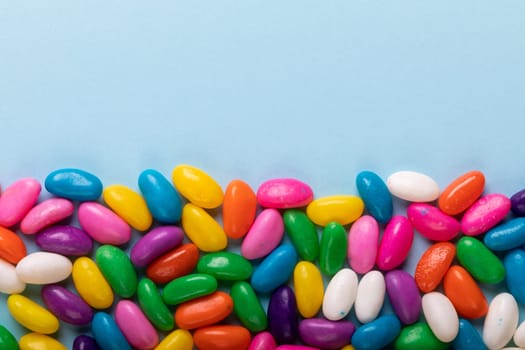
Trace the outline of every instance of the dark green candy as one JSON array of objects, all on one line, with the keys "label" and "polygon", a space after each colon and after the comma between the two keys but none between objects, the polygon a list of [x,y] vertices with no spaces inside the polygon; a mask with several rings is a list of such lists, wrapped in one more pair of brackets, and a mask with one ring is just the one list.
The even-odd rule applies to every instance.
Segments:
[{"label": "dark green candy", "polygon": [[174,328],[174,319],[172,314],[163,301],[158,289],[154,282],[147,278],[142,278],[139,283],[137,290],[137,297],[140,307],[147,317],[153,324],[156,328],[162,331],[168,331]]},{"label": "dark green candy", "polygon": [[102,245],[97,250],[95,256],[96,262],[102,273],[116,294],[123,298],[130,298],[135,294],[138,282],[136,271],[130,259],[126,253],[119,248],[109,245]]},{"label": "dark green candy", "polygon": [[169,305],[174,305],[203,296],[210,294],[217,290],[218,286],[217,280],[212,275],[196,273],[177,278],[166,285],[163,290],[162,297],[165,303]]},{"label": "dark green candy", "polygon": [[208,274],[214,277],[218,280],[226,280],[233,281],[246,280],[251,276],[253,269],[251,263],[246,259],[240,255],[229,252],[218,252],[207,254],[201,257],[197,265],[197,272]]},{"label": "dark green candy", "polygon": [[448,348],[448,344],[444,343],[437,339],[427,324],[422,322],[419,322],[412,325],[404,327],[401,331],[395,342],[395,349],[398,350],[444,350]]},{"label": "dark green candy", "polygon": [[253,332],[259,332],[267,328],[267,316],[253,288],[249,283],[242,281],[234,284],[231,289],[230,294],[234,302],[234,311],[244,326]]},{"label": "dark green candy", "polygon": [[343,226],[335,222],[327,224],[323,230],[321,238],[320,251],[320,268],[321,272],[328,276],[331,276],[341,269],[347,256],[347,233]]},{"label": "dark green candy", "polygon": [[19,350],[19,347],[17,342],[15,338],[10,332],[9,330],[2,325],[0,325],[0,349],[5,350]]},{"label": "dark green candy", "polygon": [[491,251],[479,240],[475,238],[464,236],[458,242],[456,248],[457,257],[460,263],[474,278],[483,283],[492,284],[498,283],[504,280],[505,276],[505,269],[503,264],[497,256]]}]

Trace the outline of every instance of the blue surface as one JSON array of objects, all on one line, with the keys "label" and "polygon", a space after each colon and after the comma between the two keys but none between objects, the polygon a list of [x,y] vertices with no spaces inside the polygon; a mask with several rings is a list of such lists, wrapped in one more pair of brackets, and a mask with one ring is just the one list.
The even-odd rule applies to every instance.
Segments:
[{"label": "blue surface", "polygon": [[[242,178],[255,188],[267,178],[283,176],[296,177],[312,185],[317,196],[339,193],[356,194],[355,177],[360,170],[370,169],[384,178],[398,170],[417,170],[432,176],[442,187],[467,170],[481,169],[487,177],[486,191],[510,195],[525,187],[523,144],[525,100],[525,40],[524,1],[331,1],[291,1],[286,2],[238,1],[159,1],[154,3],[134,1],[32,1],[0,3],[0,183],[3,189],[19,177],[32,176],[43,181],[48,173],[61,167],[79,167],[98,175],[104,184],[122,183],[138,189],[137,180],[141,170],[155,168],[169,178],[175,164],[188,163],[205,169],[224,186],[233,178]],[[0,320],[19,336],[24,332],[7,314],[4,296],[0,296]],[[428,243],[418,236],[406,267],[411,273],[420,254]],[[63,327],[58,336],[71,345],[71,327]],[[396,212],[403,212],[405,204],[395,201]],[[498,286],[486,288],[488,294],[502,289]]]}]

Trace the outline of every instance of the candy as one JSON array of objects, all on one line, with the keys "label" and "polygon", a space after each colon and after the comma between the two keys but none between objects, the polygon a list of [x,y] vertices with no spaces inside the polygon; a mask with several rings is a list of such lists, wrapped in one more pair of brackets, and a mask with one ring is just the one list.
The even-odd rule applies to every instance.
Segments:
[{"label": "candy", "polygon": [[356,350],[377,350],[382,349],[394,341],[394,340],[399,334],[401,330],[401,324],[395,315],[384,315],[369,323],[363,325],[356,330],[352,337],[352,343]]},{"label": "candy", "polygon": [[209,295],[205,296],[180,304],[177,308],[174,315],[175,321],[178,327],[184,329],[194,329],[212,325],[221,321],[227,317],[233,310],[233,300],[228,293],[217,291]]},{"label": "candy", "polygon": [[251,331],[254,332],[260,332],[267,328],[267,316],[252,286],[248,282],[241,281],[233,284],[230,291],[230,294],[234,302],[234,311],[237,316],[243,325]]},{"label": "candy", "polygon": [[373,321],[379,314],[383,305],[386,289],[385,280],[382,273],[378,271],[370,271],[363,276],[359,282],[355,302],[355,314],[360,323],[367,323]]},{"label": "candy", "polygon": [[439,197],[438,204],[439,208],[445,213],[449,215],[456,215],[461,213],[471,206],[481,195],[483,191],[485,183],[485,178],[482,172],[475,170],[474,171],[470,171],[453,180],[443,191]]},{"label": "candy", "polygon": [[451,240],[457,236],[460,230],[460,224],[456,219],[444,213],[439,209],[431,205],[424,203],[411,203],[407,209],[407,215],[415,230],[428,239],[435,241],[447,241]]},{"label": "candy", "polygon": [[305,206],[312,201],[313,197],[312,189],[306,184],[296,179],[290,178],[281,178],[269,180],[261,184],[257,191],[257,201],[262,207],[283,209],[301,207]]},{"label": "candy", "polygon": [[319,256],[319,239],[317,231],[313,223],[304,212],[296,209],[288,209],[283,214],[283,218],[285,229],[297,252],[301,259],[309,261],[314,261]]},{"label": "candy", "polygon": [[74,325],[80,326],[89,324],[93,317],[93,312],[89,305],[80,297],[67,289],[59,285],[47,285],[42,288],[41,292],[42,300],[47,307],[56,317],[65,322]]},{"label": "candy", "polygon": [[439,194],[439,187],[435,180],[428,176],[422,173],[411,171],[400,171],[390,175],[387,179],[386,184],[391,194],[401,199],[413,202],[431,202],[438,198]]},{"label": "candy", "polygon": [[393,212],[393,207],[392,198],[387,186],[381,178],[375,173],[371,171],[361,171],[356,178],[356,186],[360,196],[363,200],[368,213],[380,223],[385,224],[391,219]]},{"label": "candy", "polygon": [[81,169],[69,168],[63,168],[51,172],[46,178],[44,184],[47,191],[59,197],[67,198],[72,200],[83,201],[94,201],[98,199],[102,193],[102,183],[99,178],[92,174]]},{"label": "candy", "polygon": [[51,227],[47,228],[40,232],[35,237],[35,242],[40,249],[46,251],[69,256],[81,256],[89,254],[91,251],[93,246],[93,242],[90,236],[86,232],[79,228],[67,225],[56,225]]},{"label": "candy", "polygon": [[73,282],[80,296],[92,307],[96,309],[105,309],[111,306],[114,299],[114,295],[110,286],[102,274],[100,270],[94,261],[87,257],[81,257],[76,259],[73,265],[72,274]]},{"label": "candy", "polygon": [[197,265],[197,271],[200,273],[205,273],[213,276],[218,280],[225,280],[234,281],[247,279],[251,276],[253,268],[250,262],[241,256],[237,254],[229,252],[217,252],[207,254],[201,257]]},{"label": "candy", "polygon": [[486,233],[484,237],[484,244],[490,249],[494,251],[502,251],[520,247],[525,243],[525,218],[519,217],[521,218],[515,218],[508,221],[493,228]]},{"label": "candy", "polygon": [[347,256],[347,235],[343,226],[335,222],[333,222],[324,227],[321,238],[319,263],[321,271],[327,276],[331,276],[341,269]]},{"label": "candy", "polygon": [[443,287],[445,294],[450,300],[454,306],[458,314],[462,317],[473,319],[479,318],[485,316],[488,310],[488,303],[483,293],[477,283],[463,267],[454,264],[447,272],[443,281]]},{"label": "candy", "polygon": [[505,276],[505,270],[501,261],[481,242],[475,238],[469,237],[462,237],[458,242],[456,246],[457,257],[460,263],[474,278],[483,283],[495,284],[501,282]]},{"label": "candy", "polygon": [[73,343],[73,350],[100,350],[100,349],[94,338],[86,335],[80,335],[75,338],[75,339]]},{"label": "candy", "polygon": [[174,279],[191,273],[197,264],[199,259],[199,250],[194,244],[188,243],[189,244],[184,244],[164,254],[155,260],[148,267],[146,271],[146,276],[156,283],[162,284],[167,283]]},{"label": "candy", "polygon": [[225,192],[222,210],[223,224],[224,230],[227,236],[234,239],[242,238],[247,233],[255,218],[257,206],[257,199],[255,194],[248,184],[241,180],[232,180],[228,185]]},{"label": "candy", "polygon": [[243,240],[241,247],[241,254],[246,258],[251,260],[261,258],[269,254],[275,247],[279,245],[284,233],[284,226],[282,218],[279,212],[275,209],[264,209],[257,217]]},{"label": "candy", "polygon": [[161,255],[180,245],[184,238],[184,233],[178,226],[160,226],[153,229],[137,241],[132,248],[130,254],[130,259],[136,267],[144,267],[148,265]]},{"label": "candy", "polygon": [[336,222],[342,225],[346,225],[352,223],[360,217],[364,209],[364,204],[361,198],[353,195],[334,195],[316,199],[309,204],[306,209],[306,212],[309,218],[316,224],[320,226],[325,226],[331,222]]},{"label": "candy", "polygon": [[434,334],[440,341],[448,343],[454,340],[458,333],[459,329],[459,319],[453,304],[451,302],[446,296],[438,292],[430,292],[422,296],[422,307],[423,313],[428,324]]},{"label": "candy", "polygon": [[6,260],[8,262],[14,264],[18,263],[27,254],[26,247],[23,241],[12,231],[6,228],[0,226],[0,259]]},{"label": "candy", "polygon": [[432,332],[427,323],[419,322],[402,328],[400,334],[396,339],[394,344],[396,350],[410,350],[414,349],[423,350],[444,350],[448,348],[448,344],[440,341]]},{"label": "candy", "polygon": [[20,228],[23,233],[28,234],[34,234],[46,227],[69,217],[73,214],[74,208],[73,203],[67,199],[55,198],[46,200],[35,206],[27,213],[20,223]]},{"label": "candy", "polygon": [[203,296],[213,293],[217,289],[218,285],[217,281],[213,276],[205,274],[199,274],[197,273],[177,278],[166,285],[163,290],[162,297],[165,303],[169,305],[174,305],[178,304]]},{"label": "candy", "polygon": [[181,350],[193,350],[193,339],[191,335],[187,330],[177,329],[166,336],[157,346],[154,350],[170,350],[174,349]]},{"label": "candy", "polygon": [[515,332],[513,336],[513,341],[517,346],[521,347],[525,347],[525,321],[524,321],[520,323]]},{"label": "candy", "polygon": [[162,223],[174,224],[180,220],[182,211],[182,200],[171,183],[159,172],[153,169],[149,169],[144,171],[139,175],[138,184],[145,201],[150,212],[154,219]]},{"label": "candy", "polygon": [[510,210],[511,202],[506,196],[499,194],[489,194],[477,200],[464,214],[461,220],[461,232],[470,236],[475,236],[484,233],[499,223],[507,215]]},{"label": "candy", "polygon": [[358,284],[357,274],[349,268],[343,268],[335,274],[329,282],[325,291],[322,307],[322,314],[329,320],[335,321],[343,319],[350,311],[354,303],[357,294]]},{"label": "candy", "polygon": [[139,231],[146,231],[151,225],[153,220],[146,203],[142,196],[128,187],[123,185],[109,185],[103,191],[103,198],[105,203],[118,215],[132,227]]},{"label": "candy", "polygon": [[93,239],[102,244],[122,245],[128,242],[131,236],[131,229],[127,223],[111,210],[96,202],[85,202],[80,205],[78,209],[78,219],[81,226]]},{"label": "candy", "polygon": [[208,252],[213,252],[225,249],[227,245],[227,237],[221,226],[203,209],[193,204],[186,204],[183,209],[182,218],[182,225],[184,231],[188,237],[201,251]]},{"label": "candy", "polygon": [[262,261],[255,269],[251,278],[251,284],[256,291],[262,293],[268,293],[274,290],[281,285],[287,282],[290,278],[297,260],[297,253],[291,244],[286,243],[279,246]]},{"label": "candy", "polygon": [[502,348],[511,340],[518,325],[519,310],[516,301],[512,295],[504,292],[495,296],[490,303],[488,312],[484,320],[482,338],[488,349],[493,350]]},{"label": "candy", "polygon": [[251,338],[249,331],[244,327],[232,325],[218,325],[214,326],[211,326],[198,329],[194,334],[193,337],[196,347],[200,349],[213,350],[244,350],[248,348]]},{"label": "candy", "polygon": [[249,347],[248,350],[275,350],[277,347],[276,343],[271,333],[267,332],[261,332],[259,333],[253,337]]},{"label": "candy", "polygon": [[525,216],[525,189],[524,189],[512,195],[510,199],[511,201],[511,209],[513,213],[517,216]]},{"label": "candy", "polygon": [[110,245],[103,245],[98,248],[95,255],[96,262],[101,272],[115,293],[123,298],[131,298],[135,293],[137,285],[137,274],[127,254],[118,248]]},{"label": "candy", "polygon": [[63,281],[70,276],[72,269],[72,264],[69,259],[59,254],[47,252],[34,252],[21,259],[16,267],[16,273],[21,281],[28,284],[49,284]]},{"label": "candy", "polygon": [[459,321],[459,330],[458,334],[452,343],[453,348],[459,350],[485,350],[487,349],[479,333],[470,322],[464,319],[460,318]]},{"label": "candy", "polygon": [[349,230],[348,243],[348,249],[347,254],[350,267],[357,273],[366,273],[373,269],[376,260],[379,240],[379,229],[377,221],[372,217],[368,215],[364,215],[355,221]]},{"label": "candy", "polygon": [[412,227],[409,221],[406,217],[397,215],[393,217],[387,225],[384,231],[378,250],[376,261],[378,268],[385,271],[391,270],[401,265],[407,257],[413,242],[414,235]]},{"label": "candy", "polygon": [[293,277],[294,287],[298,311],[305,318],[311,318],[317,314],[322,304],[324,293],[324,287],[322,277],[320,271],[313,263],[306,261],[301,261],[294,267]]},{"label": "candy", "polygon": [[131,350],[130,346],[123,334],[111,316],[104,312],[97,312],[94,316],[91,327],[92,332],[98,344],[102,350]]},{"label": "candy", "polygon": [[36,179],[30,178],[24,178],[17,181],[6,188],[0,197],[0,226],[6,227],[10,227],[20,222],[37,201],[41,190],[41,185]]},{"label": "candy", "polygon": [[0,325],[0,349],[11,350],[18,350],[19,348],[18,344],[15,338],[9,331],[9,330],[2,325]]},{"label": "candy", "polygon": [[506,272],[506,284],[509,291],[516,299],[520,303],[525,303],[525,251],[521,249],[516,249],[509,252],[504,258],[504,264]]},{"label": "candy", "polygon": [[449,268],[456,254],[456,248],[452,243],[446,242],[440,242],[432,245],[423,253],[416,266],[414,278],[419,289],[422,293],[427,293],[436,289]]},{"label": "candy", "polygon": [[127,300],[122,300],[117,303],[115,311],[115,320],[120,330],[131,346],[139,350],[148,350],[154,348],[159,342],[158,334],[137,305],[131,301]]},{"label": "candy", "polygon": [[21,293],[26,289],[26,285],[17,275],[15,266],[1,259],[0,260],[0,276],[2,276],[0,279],[0,293],[12,294],[16,294]]},{"label": "candy", "polygon": [[311,318],[302,320],[299,325],[299,332],[301,340],[308,345],[325,349],[338,349],[347,344],[355,330],[355,326],[349,321],[331,321],[320,318]]},{"label": "candy", "polygon": [[399,319],[404,324],[412,324],[418,320],[421,312],[421,298],[416,284],[412,276],[408,272],[401,270],[394,270],[386,273],[385,278],[386,290],[390,300],[391,305]]},{"label": "candy", "polygon": [[219,184],[209,175],[200,169],[189,165],[177,165],[172,172],[172,179],[175,186],[182,196],[183,196],[196,206],[207,209],[212,209],[221,205],[223,200],[224,194]]},{"label": "candy", "polygon": [[26,297],[19,294],[13,294],[8,297],[7,302],[7,306],[12,317],[23,326],[34,332],[45,334],[51,334],[57,332],[59,328],[59,321],[54,315],[43,307]]},{"label": "candy", "polygon": [[319,348],[307,346],[297,345],[281,345],[274,348],[277,350],[320,350]]},{"label": "candy", "polygon": [[142,278],[139,283],[137,289],[137,300],[143,312],[156,328],[163,331],[168,331],[174,328],[174,321],[172,313],[164,303],[156,285],[150,279]]},{"label": "candy", "polygon": [[35,333],[28,333],[21,337],[19,343],[20,349],[23,350],[66,350],[67,348],[62,344],[53,338],[49,336],[43,334]]},{"label": "candy", "polygon": [[269,331],[278,343],[294,343],[298,335],[298,321],[296,301],[294,293],[290,287],[286,286],[282,286],[275,290],[272,294],[269,301],[267,314],[268,318]]}]

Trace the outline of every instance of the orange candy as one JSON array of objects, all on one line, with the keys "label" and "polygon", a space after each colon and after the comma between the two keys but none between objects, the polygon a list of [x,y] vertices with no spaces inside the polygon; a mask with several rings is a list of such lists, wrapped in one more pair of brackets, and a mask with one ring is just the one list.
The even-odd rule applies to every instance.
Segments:
[{"label": "orange candy", "polygon": [[195,244],[189,243],[180,246],[164,254],[151,263],[146,270],[146,276],[156,283],[161,284],[167,283],[174,279],[191,273],[197,264],[199,257],[199,251]]},{"label": "orange candy", "polygon": [[24,243],[19,236],[12,231],[4,227],[0,227],[0,258],[8,262],[13,264],[17,264],[21,259],[27,255],[26,248]]},{"label": "orange candy", "polygon": [[231,181],[226,190],[223,203],[223,227],[227,236],[234,239],[242,238],[247,233],[255,218],[256,212],[257,201],[255,193],[248,184],[240,180]]},{"label": "orange candy", "polygon": [[476,319],[485,316],[488,311],[488,303],[483,293],[477,283],[465,269],[458,265],[451,266],[444,278],[443,285],[445,294],[450,300],[460,316],[470,319]]},{"label": "orange candy", "polygon": [[440,242],[432,245],[422,255],[416,267],[414,277],[417,285],[421,292],[426,293],[435,290],[447,272],[455,256],[456,250],[454,245],[449,242]]},{"label": "orange candy", "polygon": [[251,339],[250,332],[244,327],[232,325],[217,325],[208,327],[201,328],[196,331],[193,336],[194,342],[198,349],[207,350],[244,350],[248,349]]},{"label": "orange candy", "polygon": [[186,329],[194,329],[215,324],[226,318],[233,311],[233,301],[230,295],[221,291],[217,291],[209,295],[189,301],[179,305],[175,313],[175,321],[179,328]]},{"label": "orange candy", "polygon": [[469,207],[479,198],[483,191],[485,183],[485,176],[479,171],[474,170],[466,173],[456,179],[445,188],[438,200],[438,206],[443,212],[449,215],[456,215],[461,213]]}]

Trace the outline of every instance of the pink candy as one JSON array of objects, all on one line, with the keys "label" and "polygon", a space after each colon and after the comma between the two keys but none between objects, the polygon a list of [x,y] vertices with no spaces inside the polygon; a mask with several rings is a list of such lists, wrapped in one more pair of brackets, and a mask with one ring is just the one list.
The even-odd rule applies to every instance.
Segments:
[{"label": "pink candy", "polygon": [[249,350],[275,350],[277,346],[275,341],[273,337],[270,332],[264,331],[266,332],[261,332],[254,336],[252,340],[248,349]]},{"label": "pink candy", "polygon": [[10,227],[18,223],[31,209],[37,201],[41,190],[41,185],[36,179],[30,178],[23,178],[10,185],[2,194],[0,198],[0,226]]},{"label": "pink candy", "polygon": [[511,202],[509,198],[500,194],[489,194],[477,200],[464,214],[461,221],[461,230],[465,235],[474,236],[484,233],[493,227],[505,217],[509,213],[511,206]]},{"label": "pink candy", "polygon": [[305,206],[313,200],[313,192],[310,186],[296,179],[290,178],[281,178],[279,179],[274,179],[264,182],[259,188],[257,192],[257,200],[261,207],[282,209],[289,208],[301,207]]},{"label": "pink candy", "polygon": [[457,236],[460,230],[460,223],[454,218],[444,213],[438,207],[423,203],[411,203],[407,209],[407,215],[414,228],[425,237],[434,241],[448,241]]},{"label": "pink candy", "polygon": [[375,262],[378,248],[379,232],[378,222],[371,216],[365,215],[354,222],[349,231],[348,254],[349,266],[358,273],[365,273],[373,269]]},{"label": "pink candy", "polygon": [[95,202],[84,202],[79,206],[78,213],[79,222],[83,229],[96,241],[103,244],[108,244],[119,245],[127,243],[130,239],[131,235],[131,230],[129,225],[114,212],[100,204]]},{"label": "pink candy", "polygon": [[153,348],[158,344],[159,340],[158,333],[146,317],[140,308],[134,303],[128,300],[122,300],[117,303],[115,314],[115,320],[118,326],[130,344],[135,348],[141,350],[148,350]]},{"label": "pink candy", "polygon": [[405,260],[411,248],[414,236],[412,225],[406,217],[402,216],[393,216],[391,220],[387,225],[384,231],[382,239],[380,244],[376,262],[378,268],[384,271],[391,270],[401,265]]},{"label": "pink candy", "polygon": [[23,219],[20,224],[21,231],[26,234],[34,234],[46,227],[73,215],[74,207],[72,202],[66,199],[60,198],[52,198],[47,200],[46,200],[32,208]]},{"label": "pink candy", "polygon": [[257,259],[266,256],[278,246],[284,234],[284,224],[280,213],[274,209],[265,209],[258,215],[244,239],[241,248],[241,254],[248,259]]}]

